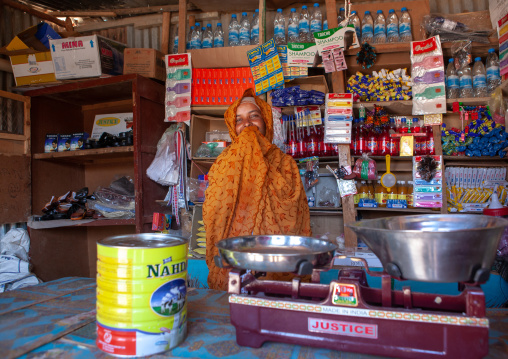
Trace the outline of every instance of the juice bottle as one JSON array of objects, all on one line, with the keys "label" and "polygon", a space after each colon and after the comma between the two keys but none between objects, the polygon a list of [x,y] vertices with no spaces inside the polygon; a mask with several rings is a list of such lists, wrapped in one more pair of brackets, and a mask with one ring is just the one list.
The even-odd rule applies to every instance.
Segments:
[{"label": "juice bottle", "polygon": [[395,185],[389,189],[387,189],[387,194],[386,196],[387,200],[394,200],[398,199],[397,186],[398,185]]},{"label": "juice bottle", "polygon": [[435,155],[435,145],[433,131],[433,127],[431,126],[425,126],[427,135],[426,138],[426,149],[425,154],[430,155]]},{"label": "juice bottle", "polygon": [[398,184],[398,189],[397,191],[398,195],[397,199],[407,201],[407,194],[408,190],[406,184],[405,186],[405,181],[399,181]]},{"label": "juice bottle", "polygon": [[413,181],[408,181],[407,192],[407,202],[408,208],[413,208]]},{"label": "juice bottle", "polygon": [[381,185],[379,177],[378,178],[377,185],[375,191],[375,199],[378,205],[378,207],[386,207],[386,198],[387,190]]},{"label": "juice bottle", "polygon": [[362,180],[360,186],[359,191],[358,189],[359,195],[359,200],[363,199],[367,199],[369,195],[368,190],[369,190],[365,180]]},{"label": "juice bottle", "polygon": [[390,142],[389,129],[388,127],[384,127],[381,133],[378,138],[378,155],[384,156],[390,154]]},{"label": "juice bottle", "polygon": [[357,189],[357,193],[355,194],[354,195],[354,206],[358,206],[359,201],[360,189],[358,183],[358,181],[355,181],[355,185]]},{"label": "juice bottle", "polygon": [[406,118],[402,118],[400,126],[398,128],[398,132],[401,133],[408,133],[409,130],[407,124]]},{"label": "juice bottle", "polygon": [[372,181],[368,181],[367,183],[368,193],[368,198],[371,199],[375,199],[375,192],[374,187]]},{"label": "juice bottle", "polygon": [[372,154],[371,155],[375,156],[379,154],[378,147],[378,137],[376,132],[372,129],[369,132],[367,139],[367,151]]}]

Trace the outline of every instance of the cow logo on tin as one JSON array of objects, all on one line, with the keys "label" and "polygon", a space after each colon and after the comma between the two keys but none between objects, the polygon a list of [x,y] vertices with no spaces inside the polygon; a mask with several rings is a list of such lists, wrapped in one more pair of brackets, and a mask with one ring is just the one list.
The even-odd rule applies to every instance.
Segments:
[{"label": "cow logo on tin", "polygon": [[151,297],[150,304],[153,311],[160,316],[168,317],[176,314],[181,311],[185,304],[186,296],[186,284],[184,279],[175,279],[175,280],[168,282],[157,288]]}]

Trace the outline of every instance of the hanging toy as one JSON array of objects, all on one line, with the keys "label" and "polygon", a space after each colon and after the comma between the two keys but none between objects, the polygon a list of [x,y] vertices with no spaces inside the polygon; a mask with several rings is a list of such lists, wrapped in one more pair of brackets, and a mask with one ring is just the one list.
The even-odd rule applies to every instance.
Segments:
[{"label": "hanging toy", "polygon": [[357,54],[357,64],[360,64],[364,69],[369,68],[375,63],[376,59],[376,57],[375,48],[371,46],[366,42],[361,45],[361,49]]}]

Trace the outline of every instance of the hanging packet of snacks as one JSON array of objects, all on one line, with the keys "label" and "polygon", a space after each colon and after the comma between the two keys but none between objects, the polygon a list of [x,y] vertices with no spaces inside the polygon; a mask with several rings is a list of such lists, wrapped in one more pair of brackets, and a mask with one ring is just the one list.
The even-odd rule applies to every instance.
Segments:
[{"label": "hanging packet of snacks", "polygon": [[369,158],[367,154],[362,154],[362,156],[356,160],[354,167],[353,172],[357,177],[366,180],[376,180],[378,176],[377,167],[376,162]]},{"label": "hanging packet of snacks", "polygon": [[413,102],[413,115],[421,115],[441,113],[446,113],[445,73],[443,55],[439,36],[435,36],[423,41],[415,41],[411,42],[411,55],[413,87],[412,86]]},{"label": "hanging packet of snacks", "polygon": [[304,158],[299,160],[299,163],[304,167],[300,169],[300,174],[303,179],[304,187],[306,191],[310,189],[316,185],[319,180],[319,161],[318,157],[310,157]]},{"label": "hanging packet of snacks", "polygon": [[178,54],[176,55],[166,55],[165,59],[167,72],[166,81],[165,110],[166,111],[165,122],[185,122],[190,125],[191,91],[192,70],[191,63],[191,54]]},{"label": "hanging packet of snacks", "polygon": [[330,94],[326,94],[325,119],[324,128],[324,143],[342,143],[346,144],[351,142],[351,132],[353,116],[353,95],[348,93],[342,94],[328,93]]}]

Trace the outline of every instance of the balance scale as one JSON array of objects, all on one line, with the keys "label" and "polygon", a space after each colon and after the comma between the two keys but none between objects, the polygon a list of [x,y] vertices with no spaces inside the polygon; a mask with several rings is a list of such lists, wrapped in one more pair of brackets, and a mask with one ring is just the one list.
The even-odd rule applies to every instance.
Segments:
[{"label": "balance scale", "polygon": [[[488,254],[482,253],[480,261],[474,260],[463,264],[467,277],[460,277],[460,272],[449,269],[458,281],[461,293],[457,296],[413,292],[408,285],[401,290],[392,290],[392,281],[405,279],[433,281],[428,274],[435,275],[434,282],[440,282],[438,273],[424,271],[414,279],[406,263],[389,258],[391,254],[397,255],[402,244],[395,245],[397,233],[390,235],[392,242],[383,240],[383,251],[374,251],[383,264],[384,272],[372,272],[363,258],[353,259],[363,262],[364,269],[344,269],[339,271],[338,278],[329,284],[320,284],[320,273],[331,269],[334,256],[333,244],[316,238],[287,236],[258,236],[230,238],[217,243],[221,256],[214,259],[217,265],[229,268],[230,317],[235,329],[238,345],[257,348],[267,341],[271,341],[383,356],[403,358],[482,358],[488,354],[489,321],[486,317],[485,295],[479,285],[487,280],[499,239],[508,221],[494,217],[465,215],[483,230],[479,240],[489,242],[494,251]],[[381,237],[372,226],[384,221],[410,221],[414,218],[425,227],[432,221],[454,221],[453,215],[424,216],[396,217],[358,222],[351,226],[371,249],[378,249],[373,241],[365,240],[365,233],[370,233],[371,239]],[[305,282],[299,277],[286,281],[260,279],[265,273],[287,271],[302,275],[310,275],[310,282]],[[381,288],[372,288],[368,286],[366,273],[381,279]],[[468,235],[459,233],[470,246],[477,240],[471,237],[472,228],[467,228]],[[432,233],[442,241],[444,236],[455,237],[448,232]],[[458,215],[463,226],[472,226],[463,215]],[[421,256],[425,256],[425,248],[418,246]],[[411,242],[406,228],[405,242]],[[430,259],[425,266],[435,267]],[[455,253],[459,260],[463,260],[460,253]],[[364,234],[359,228],[369,228]],[[411,250],[405,257],[413,257]],[[291,254],[289,248],[296,248]],[[436,257],[443,260],[442,254]]]}]

